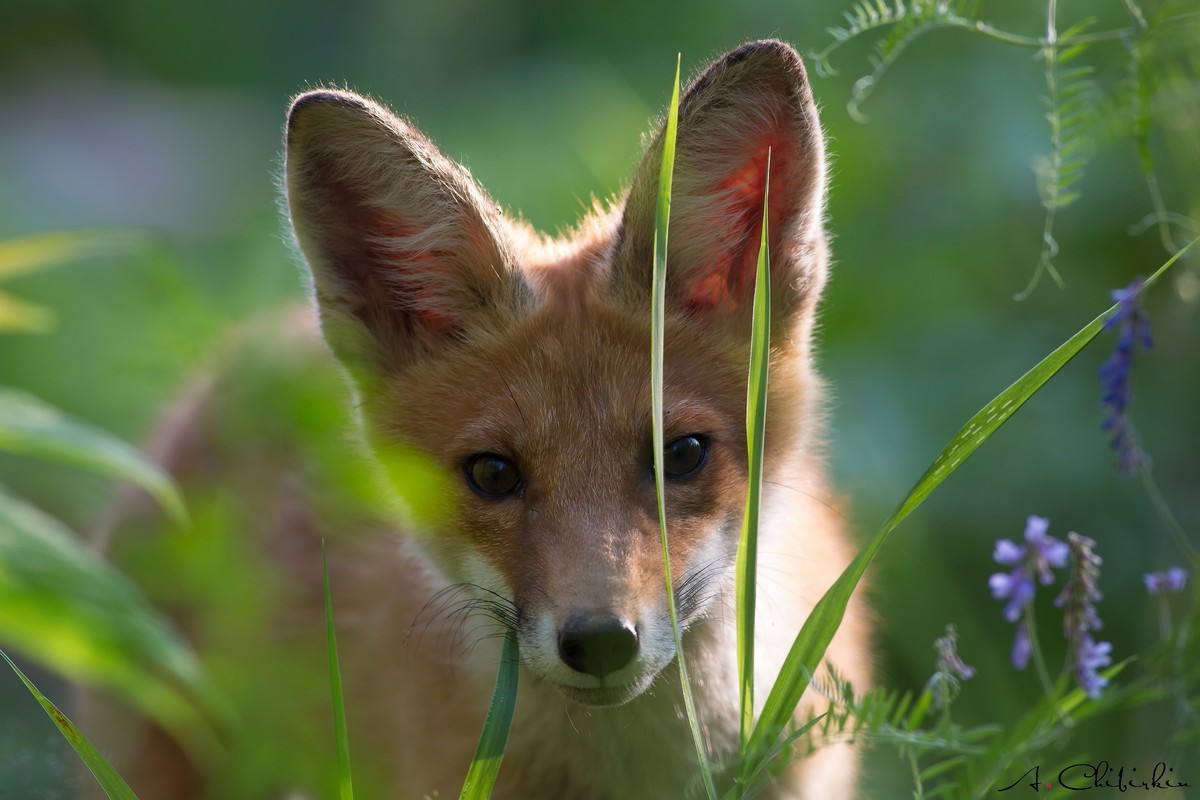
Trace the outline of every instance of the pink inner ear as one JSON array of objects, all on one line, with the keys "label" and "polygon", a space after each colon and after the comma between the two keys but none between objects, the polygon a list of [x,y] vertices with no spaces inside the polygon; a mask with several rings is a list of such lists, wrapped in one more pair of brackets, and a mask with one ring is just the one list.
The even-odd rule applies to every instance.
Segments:
[{"label": "pink inner ear", "polygon": [[[458,323],[447,313],[445,299],[438,295],[436,284],[444,283],[452,253],[438,250],[412,250],[379,244],[373,249],[382,266],[389,272],[389,284],[403,287],[398,291],[404,300],[405,310],[414,315],[423,327],[436,335],[449,334],[458,327]],[[369,228],[379,239],[399,242],[417,235],[418,229],[392,214],[380,211],[373,214],[374,218]]]},{"label": "pink inner ear", "polygon": [[790,214],[788,189],[786,185],[788,145],[778,136],[765,137],[754,148],[755,155],[744,160],[712,187],[712,196],[720,199],[724,214],[718,231],[700,232],[713,238],[714,251],[710,254],[707,266],[696,273],[687,293],[688,305],[695,310],[728,312],[751,300],[760,240],[763,194],[768,157],[770,151],[772,182],[769,209],[769,231],[772,241],[776,240],[775,229]]}]

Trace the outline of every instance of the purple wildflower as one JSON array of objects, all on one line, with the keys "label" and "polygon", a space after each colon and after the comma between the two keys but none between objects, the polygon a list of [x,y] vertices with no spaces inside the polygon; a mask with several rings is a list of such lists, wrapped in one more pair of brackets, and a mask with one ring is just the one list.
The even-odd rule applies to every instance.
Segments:
[{"label": "purple wildflower", "polygon": [[1027,626],[1025,622],[1021,622],[1017,627],[1012,650],[1011,657],[1012,662],[1015,668],[1022,671],[1028,664],[1032,651],[1032,642],[1029,635]]},{"label": "purple wildflower", "polygon": [[1094,606],[1102,597],[1097,585],[1102,560],[1094,551],[1096,543],[1091,539],[1073,532],[1067,536],[1070,559],[1070,578],[1054,604],[1064,609],[1064,633],[1068,641],[1068,652],[1080,685],[1090,697],[1096,697],[1108,681],[1096,674],[1098,669],[1112,663],[1109,654],[1112,645],[1106,642],[1095,643],[1090,634],[1103,626]]},{"label": "purple wildflower", "polygon": [[1144,574],[1144,580],[1149,594],[1156,595],[1172,592],[1178,592],[1182,590],[1186,582],[1188,575],[1187,571],[1180,567],[1174,566],[1163,572]]},{"label": "purple wildflower", "polygon": [[957,629],[952,623],[945,626],[945,635],[935,640],[934,647],[937,653],[936,670],[927,685],[927,689],[933,696],[935,707],[941,708],[949,705],[957,694],[960,687],[960,681],[969,679],[975,675],[975,669],[963,662],[957,651]]},{"label": "purple wildflower", "polygon": [[935,640],[934,646],[937,653],[937,668],[939,672],[953,674],[963,680],[971,679],[975,674],[975,669],[963,662],[957,651],[957,629],[953,624],[947,624],[945,630],[945,635]]},{"label": "purple wildflower", "polygon": [[[1017,622],[1025,608],[1031,603],[1035,594],[1035,575],[1044,586],[1053,582],[1052,568],[1063,568],[1067,563],[1069,550],[1067,544],[1046,534],[1049,523],[1047,519],[1031,515],[1027,521],[1025,536],[1026,544],[1020,545],[1006,539],[997,541],[993,557],[1001,565],[1014,567],[1009,573],[996,573],[990,576],[989,585],[995,598],[1008,600],[1004,610],[1004,618],[1010,622]],[[1030,642],[1026,627],[1022,624],[1018,628],[1012,657],[1014,666],[1022,670],[1028,662]]]},{"label": "purple wildflower", "polygon": [[1076,663],[1076,674],[1081,686],[1089,697],[1094,698],[1098,697],[1101,691],[1108,683],[1107,679],[1098,674],[1098,670],[1111,665],[1111,644],[1107,642],[1095,643],[1090,636],[1085,635],[1080,643],[1079,650],[1075,653]]},{"label": "purple wildflower", "polygon": [[1127,415],[1130,398],[1130,386],[1129,381],[1135,347],[1139,344],[1148,352],[1153,346],[1148,316],[1137,303],[1145,280],[1138,276],[1124,289],[1113,290],[1112,296],[1119,309],[1104,325],[1104,330],[1119,329],[1117,343],[1112,356],[1099,367],[1099,378],[1104,389],[1100,407],[1107,412],[1101,428],[1111,433],[1111,446],[1117,454],[1117,471],[1126,475],[1133,474],[1148,463],[1148,457],[1141,447]]}]

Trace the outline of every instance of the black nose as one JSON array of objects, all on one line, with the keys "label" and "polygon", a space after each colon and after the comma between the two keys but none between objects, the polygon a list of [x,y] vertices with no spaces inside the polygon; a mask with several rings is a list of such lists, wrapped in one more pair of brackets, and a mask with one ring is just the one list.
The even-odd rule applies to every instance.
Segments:
[{"label": "black nose", "polygon": [[577,614],[569,617],[559,633],[558,648],[561,660],[573,670],[602,678],[620,669],[630,663],[638,649],[637,633],[633,625],[611,614],[602,613],[598,614]]}]

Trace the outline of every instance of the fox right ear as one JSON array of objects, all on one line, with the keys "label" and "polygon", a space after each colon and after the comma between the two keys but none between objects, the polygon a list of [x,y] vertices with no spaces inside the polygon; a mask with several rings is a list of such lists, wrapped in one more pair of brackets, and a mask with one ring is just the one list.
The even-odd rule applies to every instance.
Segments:
[{"label": "fox right ear", "polygon": [[467,318],[511,310],[524,290],[508,255],[499,214],[464,169],[447,159],[420,133],[378,104],[347,91],[325,90],[300,95],[291,105],[286,132],[286,195],[295,235],[311,270],[324,335],[335,352],[357,378],[378,376],[465,334]]},{"label": "fox right ear", "polygon": [[[770,173],[769,225],[773,314],[773,327],[789,328],[807,337],[815,304],[825,279],[826,251],[823,217],[825,182],[824,145],[815,104],[800,57],[789,45],[776,41],[751,42],[721,57],[690,84],[680,98],[671,216],[667,290],[669,307],[697,318],[734,321],[748,331],[769,162]],[[650,292],[656,206],[665,127],[660,126],[632,183],[626,200],[615,266],[614,284],[633,302],[642,304]]]}]

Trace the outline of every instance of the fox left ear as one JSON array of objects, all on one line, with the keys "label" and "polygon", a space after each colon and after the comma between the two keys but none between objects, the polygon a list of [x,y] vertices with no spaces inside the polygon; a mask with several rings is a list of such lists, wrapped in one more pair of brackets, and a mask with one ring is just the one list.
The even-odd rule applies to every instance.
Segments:
[{"label": "fox left ear", "polygon": [[286,145],[286,190],[290,216],[298,242],[312,273],[314,291],[326,340],[354,376],[362,382],[381,377],[460,341],[470,329],[487,330],[528,301],[528,289],[513,267],[501,214],[464,169],[450,161],[410,124],[369,99],[342,90],[318,90],[297,97],[289,111]]},{"label": "fox left ear", "polygon": [[[750,315],[770,152],[769,240],[774,328],[808,318],[824,283],[827,257],[823,220],[825,178],[824,145],[816,108],[802,63],[791,46],[775,40],[750,43],[727,54],[694,80],[681,97],[674,167],[667,278],[669,308],[689,314],[741,319]],[[614,287],[638,303],[649,294],[658,184],[664,131],[661,126],[636,174],[625,205],[621,235],[614,263]]]}]

